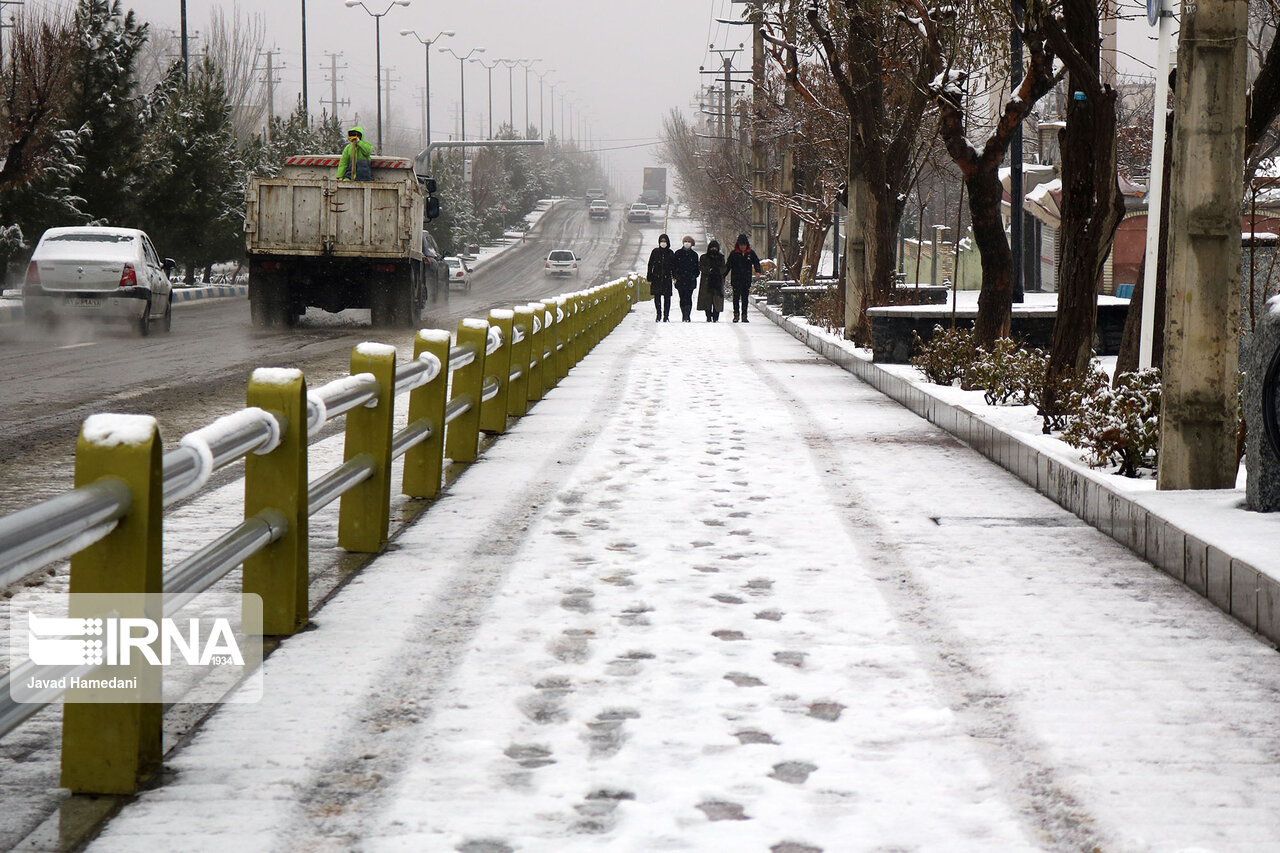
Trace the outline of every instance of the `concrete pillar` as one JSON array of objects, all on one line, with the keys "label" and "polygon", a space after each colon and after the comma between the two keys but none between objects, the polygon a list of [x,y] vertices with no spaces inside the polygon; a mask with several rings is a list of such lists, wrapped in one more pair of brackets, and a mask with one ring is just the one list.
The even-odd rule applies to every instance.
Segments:
[{"label": "concrete pillar", "polygon": [[769,244],[768,221],[768,207],[765,197],[767,186],[767,161],[765,141],[762,137],[764,109],[766,101],[765,82],[765,60],[764,39],[761,27],[763,13],[757,10],[752,14],[753,30],[753,120],[751,130],[751,179],[752,183],[750,241],[757,254],[763,257],[770,257],[773,249]]},{"label": "concrete pillar", "polygon": [[1197,0],[1183,3],[1173,138],[1173,164],[1170,188],[1170,228],[1160,455],[1158,489],[1233,488],[1237,473],[1239,287],[1243,153],[1246,110],[1247,0]]}]

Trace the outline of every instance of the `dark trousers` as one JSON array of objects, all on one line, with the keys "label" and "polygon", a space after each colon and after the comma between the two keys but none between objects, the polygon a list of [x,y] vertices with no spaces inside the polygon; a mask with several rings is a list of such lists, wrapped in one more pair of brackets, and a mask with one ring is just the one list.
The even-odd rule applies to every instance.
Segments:
[{"label": "dark trousers", "polygon": [[681,312],[683,321],[690,321],[693,304],[693,290],[679,292],[679,305]]},{"label": "dark trousers", "polygon": [[671,295],[669,292],[665,294],[654,294],[653,299],[658,319],[668,319],[671,305]]},{"label": "dark trousers", "polygon": [[732,286],[734,313],[745,318],[747,314],[748,303],[749,285]]}]

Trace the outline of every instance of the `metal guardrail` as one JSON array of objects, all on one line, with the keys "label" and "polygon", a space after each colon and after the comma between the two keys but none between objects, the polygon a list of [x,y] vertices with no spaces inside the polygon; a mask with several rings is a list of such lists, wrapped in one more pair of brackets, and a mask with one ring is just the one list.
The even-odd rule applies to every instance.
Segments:
[{"label": "metal guardrail", "polygon": [[[352,374],[307,392],[300,370],[256,369],[250,382],[249,406],[188,434],[160,458],[158,479],[147,461],[161,439],[152,418],[96,415],[85,421],[77,453],[77,471],[117,471],[0,519],[0,586],[9,586],[54,562],[72,556],[72,580],[85,574],[115,592],[166,593],[166,616],[243,565],[243,590],[263,597],[264,634],[287,636],[304,626],[308,618],[306,517],[340,499],[338,546],[349,551],[378,553],[385,547],[390,525],[391,461],[404,458],[402,493],[414,498],[434,498],[441,489],[445,458],[468,463],[477,455],[480,431],[504,433],[509,417],[523,415],[628,313],[637,296],[635,277],[509,310],[495,309],[487,320],[461,320],[452,346],[449,334],[426,329],[416,335],[413,360],[397,367],[394,347],[361,343],[352,354]],[[245,465],[245,520],[179,563],[160,572],[161,526],[139,518],[125,528],[119,523],[137,508],[159,503],[163,509],[199,493],[214,472],[242,459]],[[125,750],[104,760],[101,743],[69,753],[65,740],[63,763],[87,767],[69,787],[80,793],[126,793],[136,789],[139,756]],[[346,460],[309,483],[301,495],[286,486],[306,476],[307,445],[329,421],[346,415]],[[0,678],[0,738],[62,693],[51,689],[35,703],[15,703],[8,690],[12,680],[79,674],[66,667],[37,667],[28,662]],[[105,566],[118,553],[146,553],[154,568]],[[391,427],[395,397],[408,394],[408,425],[393,433]],[[120,577],[161,577],[159,589],[117,584]],[[114,763],[116,776],[105,780],[99,767]],[[103,435],[132,430],[129,442]],[[100,714],[109,715],[114,705],[94,705]],[[133,718],[122,723],[135,729],[145,723]]]}]

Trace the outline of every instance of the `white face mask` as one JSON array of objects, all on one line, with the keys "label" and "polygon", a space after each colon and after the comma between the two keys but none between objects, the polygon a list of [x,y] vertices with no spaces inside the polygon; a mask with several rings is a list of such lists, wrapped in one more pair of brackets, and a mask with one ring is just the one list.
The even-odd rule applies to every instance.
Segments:
[{"label": "white face mask", "polygon": [[659,241],[659,246],[665,249],[668,245],[667,241]]},{"label": "white face mask", "polygon": [[689,241],[685,241],[683,244],[684,248],[690,249],[693,247],[693,243]]}]

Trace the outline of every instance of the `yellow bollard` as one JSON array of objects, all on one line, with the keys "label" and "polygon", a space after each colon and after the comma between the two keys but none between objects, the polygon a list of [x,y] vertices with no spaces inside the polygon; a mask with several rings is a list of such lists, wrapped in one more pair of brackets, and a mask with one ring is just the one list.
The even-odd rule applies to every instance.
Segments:
[{"label": "yellow bollard", "polygon": [[586,297],[581,291],[572,295],[573,309],[573,338],[571,352],[571,367],[575,367],[580,362],[584,352],[586,325]]},{"label": "yellow bollard", "polygon": [[546,355],[542,374],[543,380],[543,396],[555,387],[558,381],[557,370],[558,361],[556,348],[557,340],[557,322],[556,315],[557,307],[554,299],[543,300],[544,310],[543,314],[544,324],[543,344]]},{"label": "yellow bollard", "polygon": [[302,371],[290,369],[258,369],[251,374],[246,405],[260,408],[277,417],[281,424],[280,444],[268,454],[249,454],[245,460],[245,519],[250,518],[269,508],[281,513],[287,521],[287,528],[282,538],[248,558],[243,565],[243,591],[261,596],[264,635],[290,636],[307,624],[309,613],[309,570],[306,387]]},{"label": "yellow bollard", "polygon": [[488,374],[498,379],[499,387],[497,395],[488,401],[482,404],[479,427],[481,431],[500,434],[506,431],[509,406],[509,377],[512,364],[512,335],[514,323],[514,311],[507,309],[491,309],[489,316],[490,325],[498,327],[502,335],[502,346],[486,359],[485,369]]},{"label": "yellow bollard", "polygon": [[476,352],[475,359],[469,364],[453,372],[452,380],[451,401],[466,397],[471,403],[468,411],[454,420],[447,428],[445,450],[446,455],[455,462],[470,462],[475,460],[478,452],[481,397],[485,373],[485,353],[489,323],[485,320],[465,319],[459,321],[456,340],[458,346],[469,346]]},{"label": "yellow bollard", "polygon": [[533,310],[526,305],[514,308],[514,326],[524,330],[524,340],[513,346],[511,358],[512,369],[520,369],[520,376],[511,382],[508,394],[509,414],[513,416],[523,416],[528,412],[529,366],[532,346]]},{"label": "yellow bollard", "polygon": [[388,345],[367,342],[355,346],[350,362],[352,374],[371,373],[381,388],[375,406],[360,406],[346,414],[344,463],[362,455],[371,458],[374,464],[373,474],[340,497],[338,546],[350,552],[377,553],[385,547],[388,538],[390,511],[390,476],[391,472],[395,373],[395,348]]},{"label": "yellow bollard", "polygon": [[[162,473],[160,436],[153,417],[132,415],[96,415],[86,419],[77,444],[75,483],[77,488],[108,477],[123,481],[132,495],[128,512],[107,536],[72,556],[69,592],[73,594],[137,594],[137,606],[115,616],[161,618],[162,566]],[[100,794],[133,794],[141,780],[159,765],[162,755],[162,705],[157,702],[121,703],[76,703],[74,691],[68,691],[62,715],[61,785],[75,793]],[[145,666],[139,670],[140,691],[159,693],[160,669]],[[100,613],[78,612],[73,605],[68,614],[73,617],[104,616]]]},{"label": "yellow bollard", "polygon": [[562,295],[553,300],[552,312],[557,315],[555,326],[555,371],[557,383],[568,375],[570,353],[569,348],[571,325],[569,315],[568,299]]},{"label": "yellow bollard", "polygon": [[529,402],[541,401],[544,391],[545,353],[547,334],[545,323],[545,304],[541,302],[532,302],[528,306],[532,314],[534,332],[529,360],[531,365],[527,395]]},{"label": "yellow bollard", "polygon": [[429,329],[419,331],[415,337],[414,352],[415,359],[425,352],[435,355],[441,366],[441,372],[432,382],[411,391],[408,409],[409,424],[425,419],[431,426],[431,435],[425,440],[407,451],[404,455],[402,493],[415,498],[435,498],[442,486],[445,428],[444,420],[449,380],[449,366],[450,336],[447,331]]}]

